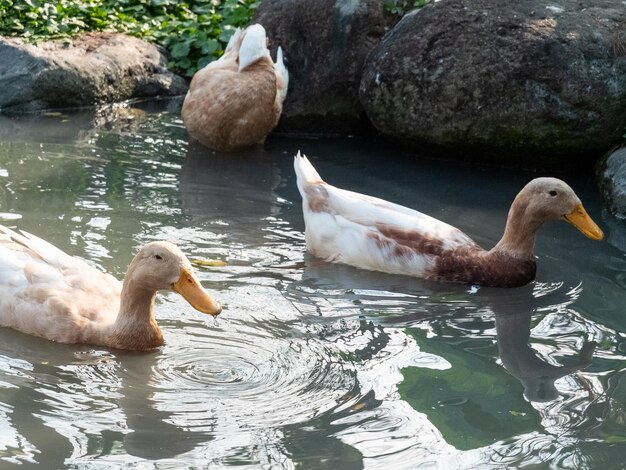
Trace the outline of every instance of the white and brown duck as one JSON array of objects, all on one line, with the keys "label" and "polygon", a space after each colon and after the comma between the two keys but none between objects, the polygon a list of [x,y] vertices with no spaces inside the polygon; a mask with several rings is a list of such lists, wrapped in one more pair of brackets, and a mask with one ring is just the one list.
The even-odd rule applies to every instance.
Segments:
[{"label": "white and brown duck", "polygon": [[510,209],[504,234],[499,242],[490,250],[485,250],[459,229],[419,212],[384,200],[337,188],[324,182],[306,157],[298,153],[294,162],[298,188],[302,196],[307,249],[314,255],[327,261],[343,263],[360,268],[436,280],[499,287],[516,287],[529,283],[535,278],[536,270],[534,247],[536,232],[546,221],[562,219],[572,224],[588,237],[600,241],[604,234],[588,215],[574,191],[564,182],[555,178],[537,178],[528,183],[515,198]]},{"label": "white and brown duck", "polygon": [[200,285],[187,258],[175,245],[167,242],[152,242],[144,246],[130,263],[123,283],[91,266],[81,259],[69,255],[45,241],[25,232],[20,234],[0,225],[0,325],[57,342],[97,345],[120,349],[145,350],[164,345],[164,338],[154,316],[154,304],[157,291],[167,289],[177,291],[198,311],[217,316],[222,308]]},{"label": "white and brown duck", "polygon": [[262,142],[278,122],[287,92],[289,76],[283,61],[283,50],[278,46],[276,63],[272,61],[267,45],[266,30],[259,24],[254,24],[243,30],[237,29],[231,38],[221,58],[209,64],[194,75],[183,104],[181,115],[189,134],[207,147],[219,151],[232,151],[251,146]]}]

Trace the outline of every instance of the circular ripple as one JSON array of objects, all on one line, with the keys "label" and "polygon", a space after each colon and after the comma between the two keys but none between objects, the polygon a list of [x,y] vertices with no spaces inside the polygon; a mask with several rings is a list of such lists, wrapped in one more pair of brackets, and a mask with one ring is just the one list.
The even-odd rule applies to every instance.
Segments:
[{"label": "circular ripple", "polygon": [[[216,423],[233,422],[248,429],[301,422],[338,406],[355,385],[356,379],[352,364],[341,357],[339,350],[303,325],[301,314],[273,288],[256,286],[253,290],[248,287],[233,290],[219,299],[229,304],[237,304],[237,310],[226,310],[217,321],[201,318],[192,313],[184,323],[173,313],[171,319],[160,320],[167,343],[160,353],[125,367],[125,360],[121,358],[125,371],[125,393],[134,393],[150,389],[149,398],[160,411],[167,410],[177,425],[188,429],[209,428]],[[177,300],[169,306],[175,310],[179,304]],[[229,298],[237,296],[237,302]]]},{"label": "circular ripple", "polygon": [[354,377],[351,371],[337,361],[333,361],[331,353],[313,339],[259,337],[258,333],[250,328],[247,334],[240,332],[236,338],[225,338],[219,335],[210,335],[192,340],[185,350],[179,350],[176,355],[167,354],[154,369],[154,378],[160,390],[159,400],[166,401],[173,399],[191,413],[214,410],[219,415],[237,416],[244,419],[246,425],[262,427],[273,424],[287,424],[307,419],[322,411],[336,406],[338,398],[353,386]]}]

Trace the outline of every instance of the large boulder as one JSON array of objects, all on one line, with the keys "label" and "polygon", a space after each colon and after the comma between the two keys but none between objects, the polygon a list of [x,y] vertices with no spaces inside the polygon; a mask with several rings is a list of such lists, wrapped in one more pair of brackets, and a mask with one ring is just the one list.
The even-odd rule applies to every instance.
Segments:
[{"label": "large boulder", "polygon": [[109,102],[115,102],[137,97],[184,94],[188,86],[185,80],[167,70],[167,59],[163,51],[156,46],[136,38],[116,33],[88,33],[71,40],[60,40],[43,42],[36,45],[26,44],[18,39],[0,38],[0,111],[5,112],[37,111],[43,109],[77,107]]},{"label": "large boulder", "polygon": [[288,94],[283,107],[282,117],[277,130],[308,133],[349,133],[363,128],[365,115],[357,97],[362,67],[366,57],[396,18],[386,12],[383,0],[319,0],[313,1],[291,0],[263,0],[251,22],[263,24],[268,35],[273,56],[278,45],[282,46],[285,53],[290,79]]},{"label": "large boulder", "polygon": [[371,121],[379,131],[417,147],[427,143],[455,149],[473,149],[496,157],[506,164],[517,162],[521,156],[566,156],[569,162],[606,151],[620,139],[626,124],[626,50],[624,38],[626,27],[626,8],[622,0],[601,0],[586,2],[528,0],[521,2],[506,0],[443,0],[407,14],[383,39],[369,56],[364,67],[360,90],[360,99]]},{"label": "large boulder", "polygon": [[610,211],[619,218],[626,219],[626,146],[611,153],[599,164],[598,173],[599,186],[608,204]]}]

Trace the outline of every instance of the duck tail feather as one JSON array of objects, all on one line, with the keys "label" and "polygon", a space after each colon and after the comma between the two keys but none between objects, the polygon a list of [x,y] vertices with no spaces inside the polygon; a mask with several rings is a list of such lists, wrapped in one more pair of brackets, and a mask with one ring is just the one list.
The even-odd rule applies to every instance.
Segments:
[{"label": "duck tail feather", "polygon": [[294,167],[297,178],[297,183],[300,193],[304,196],[304,187],[308,184],[319,183],[323,183],[323,180],[305,155],[301,154],[299,150],[297,154],[294,158]]},{"label": "duck tail feather", "polygon": [[22,246],[36,255],[36,257],[41,259],[47,263],[56,267],[69,266],[79,262],[77,258],[73,258],[58,248],[46,241],[21,229],[19,233],[8,228],[0,225],[0,232],[7,237],[13,242]]},{"label": "duck tail feather", "polygon": [[237,58],[239,51],[243,38],[243,30],[240,28],[236,28],[234,32],[230,38],[228,42],[223,55],[219,60],[226,58]]},{"label": "duck tail feather", "polygon": [[276,72],[277,85],[276,87],[282,99],[281,102],[285,100],[285,96],[287,96],[287,89],[289,86],[289,73],[286,68],[284,59],[283,54],[283,48],[279,46],[276,52],[276,62],[274,68]]}]

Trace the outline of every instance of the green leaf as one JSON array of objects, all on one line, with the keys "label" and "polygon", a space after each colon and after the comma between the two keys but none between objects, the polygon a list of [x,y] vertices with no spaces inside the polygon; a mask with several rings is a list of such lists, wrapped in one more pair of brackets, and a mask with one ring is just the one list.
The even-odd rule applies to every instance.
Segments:
[{"label": "green leaf", "polygon": [[197,63],[197,68],[200,69],[204,68],[207,65],[215,59],[212,57],[202,57]]},{"label": "green leaf", "polygon": [[218,41],[214,39],[209,39],[202,45],[201,50],[204,55],[212,55],[219,49],[220,45]]},{"label": "green leaf", "polygon": [[190,49],[190,43],[188,42],[179,42],[181,43],[176,43],[171,49],[171,56],[174,58],[180,58],[188,56]]}]

